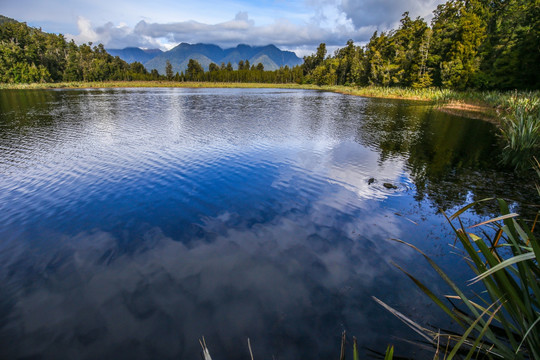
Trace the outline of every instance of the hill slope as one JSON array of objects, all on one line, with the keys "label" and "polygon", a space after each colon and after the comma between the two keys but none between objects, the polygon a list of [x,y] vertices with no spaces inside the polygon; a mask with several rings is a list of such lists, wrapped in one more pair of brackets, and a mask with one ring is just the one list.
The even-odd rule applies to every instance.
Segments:
[{"label": "hill slope", "polygon": [[1,15],[0,16],[0,24],[7,23],[17,23],[17,21],[8,17]]},{"label": "hill slope", "polygon": [[[303,60],[297,57],[294,52],[280,50],[275,45],[269,45],[262,47],[252,47],[248,45],[241,44],[234,48],[226,49],[225,50],[216,45],[208,44],[192,44],[182,43],[174,48],[166,52],[161,53],[154,57],[143,63],[148,70],[152,69],[156,69],[163,75],[167,59],[173,67],[173,72],[181,72],[186,70],[190,58],[196,60],[207,70],[210,63],[215,63],[218,65],[227,64],[229,61],[235,70],[238,66],[238,62],[248,60],[251,65],[257,65],[260,61],[264,66],[265,70],[276,70],[283,66],[287,66],[291,67],[302,64]],[[118,55],[124,60],[129,61],[128,59]]]},{"label": "hill slope", "polygon": [[123,49],[107,49],[107,52],[113,56],[119,56],[123,60],[129,63],[138,62],[143,64],[164,52],[159,49],[142,49],[134,47],[128,47]]}]

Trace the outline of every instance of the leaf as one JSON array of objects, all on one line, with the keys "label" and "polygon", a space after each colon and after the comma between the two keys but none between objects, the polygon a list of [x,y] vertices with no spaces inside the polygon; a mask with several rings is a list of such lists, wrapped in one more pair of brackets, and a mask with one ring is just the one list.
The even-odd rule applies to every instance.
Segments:
[{"label": "leaf", "polygon": [[[459,341],[457,343],[452,350],[447,359],[447,360],[451,360],[456,354],[463,344],[468,338],[470,333],[476,328],[479,322],[482,318],[489,310],[491,308],[496,304],[494,302],[492,305],[483,311],[480,315],[469,327],[463,334]],[[498,309],[492,314],[491,319],[493,318],[493,317],[500,309],[502,305],[499,305]],[[484,328],[489,325],[490,321],[485,324]],[[478,337],[477,340],[478,342]]]},{"label": "leaf", "polygon": [[433,339],[425,333],[431,333],[430,331],[407,317],[401,313],[377,298],[373,296],[372,297],[376,302],[402,321],[413,330],[429,342],[433,344]]},{"label": "leaf", "polygon": [[534,259],[537,258],[533,252],[529,252],[519,255],[515,256],[504,261],[486,271],[474,278],[470,280],[470,285],[471,285],[502,269],[507,267],[513,264],[523,261]]},{"label": "leaf", "polygon": [[518,353],[521,347],[525,341],[527,337],[535,325],[536,326],[540,321],[540,315],[529,328],[525,334],[515,353],[515,354],[519,354]]},{"label": "leaf", "polygon": [[394,347],[389,345],[386,351],[384,360],[391,360],[393,359]]},{"label": "leaf", "polygon": [[[474,353],[474,350],[479,347],[478,346],[481,340],[484,336],[488,330],[491,323],[495,316],[500,310],[502,306],[502,303],[491,315],[485,325],[481,331],[477,336],[475,341],[468,354],[467,355],[466,360],[470,359]],[[504,358],[505,357],[497,353],[491,351],[491,349],[488,349],[487,351],[502,358]]]},{"label": "leaf", "polygon": [[492,200],[495,198],[484,198],[486,199],[479,200],[468,205],[462,208],[452,215],[450,216],[450,220],[452,220],[456,218],[460,215],[466,211],[470,208],[479,203]]},{"label": "leaf", "polygon": [[491,219],[485,221],[472,226],[470,228],[478,227],[479,226],[494,222],[507,219],[512,218],[519,216],[519,214],[515,213],[512,213],[504,215]]}]

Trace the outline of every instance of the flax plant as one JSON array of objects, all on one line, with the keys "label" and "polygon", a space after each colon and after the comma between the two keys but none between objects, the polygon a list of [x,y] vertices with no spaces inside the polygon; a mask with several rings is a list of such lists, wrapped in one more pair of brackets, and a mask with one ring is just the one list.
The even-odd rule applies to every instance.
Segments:
[{"label": "flax plant", "polygon": [[[540,243],[533,233],[538,217],[534,220],[532,232],[518,214],[512,213],[504,200],[498,199],[501,215],[468,228],[466,228],[458,217],[477,203],[495,199],[486,199],[466,206],[447,218],[464,250],[465,258],[476,276],[471,279],[469,284],[482,283],[484,292],[470,296],[452,281],[448,275],[429,257],[413,245],[397,240],[419,252],[455,293],[441,298],[434,293],[417,278],[398,266],[406,275],[462,329],[461,334],[437,331],[423,327],[390,307],[378,299],[374,299],[438,349],[442,347],[448,349],[444,354],[446,360],[459,356],[468,359],[475,357],[494,359],[540,359],[540,269],[538,261],[540,254]],[[535,158],[535,168],[540,178],[540,164]],[[540,186],[536,186],[540,196]]]},{"label": "flax plant", "polygon": [[508,100],[508,105],[511,110],[509,115],[504,117],[501,126],[501,131],[506,142],[506,146],[503,153],[503,162],[519,169],[527,165],[529,159],[540,151],[540,99],[514,96]]}]

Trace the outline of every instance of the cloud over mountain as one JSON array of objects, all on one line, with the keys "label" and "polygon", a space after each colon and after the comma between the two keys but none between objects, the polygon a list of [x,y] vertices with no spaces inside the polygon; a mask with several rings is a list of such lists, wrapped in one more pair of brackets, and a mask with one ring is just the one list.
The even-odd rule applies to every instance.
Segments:
[{"label": "cloud over mountain", "polygon": [[314,23],[296,24],[286,19],[278,19],[268,25],[256,25],[245,12],[239,12],[233,20],[215,24],[207,24],[193,20],[171,23],[153,23],[141,20],[132,29],[126,25],[115,26],[112,22],[93,28],[87,19],[79,18],[78,26],[80,34],[76,35],[67,35],[79,42],[102,42],[106,47],[115,48],[132,46],[141,47],[159,47],[169,43],[175,44],[183,42],[192,43],[214,43],[224,47],[234,46],[239,43],[244,43],[259,46],[271,43],[288,48],[303,46],[315,47],[323,41],[331,45],[342,45],[350,38],[368,39],[374,29],[367,31],[339,31],[322,27]]},{"label": "cloud over mountain", "polygon": [[91,41],[103,43],[107,48],[116,48],[133,47],[169,49],[182,42],[193,43],[212,43],[224,47],[230,47],[242,43],[259,46],[273,43],[281,48],[296,51],[300,57],[312,51],[323,41],[329,49],[343,46],[350,38],[357,43],[366,43],[375,30],[384,31],[397,27],[403,12],[409,11],[412,18],[419,16],[429,18],[433,10],[442,0],[305,0],[303,7],[306,13],[296,16],[269,16],[263,21],[259,13],[255,20],[244,10],[237,12],[233,19],[222,21],[204,21],[188,20],[167,22],[153,21],[148,17],[131,24],[108,22],[97,27],[84,17],[79,17],[78,22],[79,35],[66,35],[79,43]]}]

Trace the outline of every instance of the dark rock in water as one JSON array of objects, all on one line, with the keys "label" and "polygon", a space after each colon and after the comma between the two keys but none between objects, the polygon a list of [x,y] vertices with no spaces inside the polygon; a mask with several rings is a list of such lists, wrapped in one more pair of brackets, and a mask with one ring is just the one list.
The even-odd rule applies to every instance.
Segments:
[{"label": "dark rock in water", "polygon": [[368,180],[368,185],[370,185],[375,182],[375,177],[374,179],[373,177]]},{"label": "dark rock in water", "polygon": [[388,189],[397,189],[397,186],[394,185],[390,183],[383,183],[383,186]]}]

